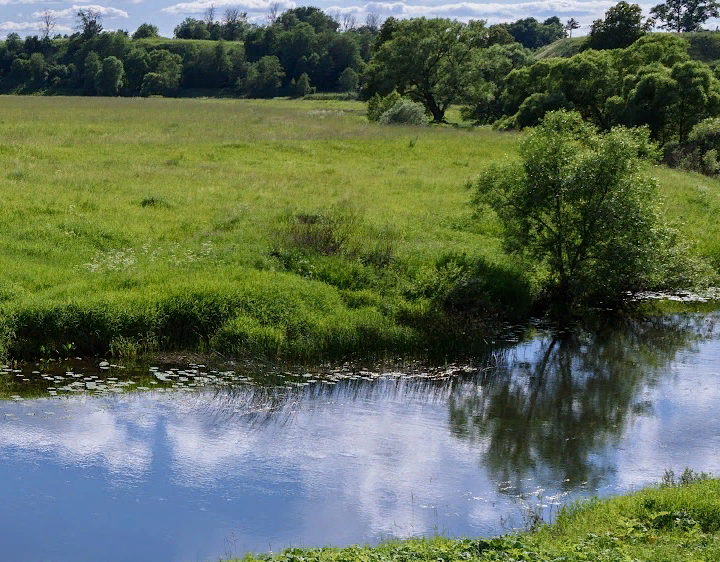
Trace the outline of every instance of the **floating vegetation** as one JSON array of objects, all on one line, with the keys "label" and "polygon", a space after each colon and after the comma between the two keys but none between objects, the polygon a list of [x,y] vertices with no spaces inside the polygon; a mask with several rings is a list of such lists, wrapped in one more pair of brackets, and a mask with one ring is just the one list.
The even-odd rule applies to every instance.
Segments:
[{"label": "floating vegetation", "polygon": [[483,370],[473,366],[452,364],[436,368],[430,368],[417,362],[390,369],[377,365],[373,369],[345,363],[339,366],[323,365],[310,371],[302,366],[294,370],[250,363],[211,368],[203,364],[189,364],[185,366],[128,366],[107,362],[73,360],[64,362],[43,362],[24,369],[14,369],[7,365],[0,365],[0,400],[21,400],[30,398],[59,397],[80,394],[100,396],[129,392],[191,392],[203,389],[254,386],[286,390],[317,386],[333,386],[340,382],[375,381],[382,379],[433,381],[443,382],[464,375],[474,375]]}]

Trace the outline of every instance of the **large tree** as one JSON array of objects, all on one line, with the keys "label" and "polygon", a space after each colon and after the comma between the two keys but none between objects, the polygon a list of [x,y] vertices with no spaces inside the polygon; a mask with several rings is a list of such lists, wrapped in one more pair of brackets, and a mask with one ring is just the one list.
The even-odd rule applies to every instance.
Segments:
[{"label": "large tree", "polygon": [[423,104],[435,122],[442,122],[448,107],[461,98],[469,79],[469,69],[473,53],[476,49],[488,46],[488,31],[483,21],[467,24],[447,19],[431,19],[419,18],[406,20],[388,20],[384,28],[391,22],[392,28],[374,53],[367,70],[368,86],[365,92],[368,96],[377,93],[386,94],[394,89],[418,102]]},{"label": "large tree", "polygon": [[509,24],[504,24],[512,37],[526,48],[535,49],[542,47],[566,36],[565,28],[557,16],[552,16],[541,23],[532,17],[521,19]]},{"label": "large tree", "polygon": [[639,5],[622,1],[608,9],[603,20],[595,20],[591,27],[590,35],[585,47],[595,49],[617,49],[627,47],[649,31],[653,22],[650,20],[643,22],[642,10]]},{"label": "large tree", "polygon": [[560,322],[566,320],[574,304],[616,304],[627,299],[629,293],[648,289],[668,279],[665,269],[671,237],[662,225],[657,205],[657,181],[642,174],[641,155],[652,151],[646,130],[616,128],[601,135],[576,112],[559,111],[546,115],[541,125],[521,141],[519,162],[491,168],[476,181],[477,203],[490,206],[497,214],[504,227],[504,243],[508,251],[528,257],[547,271],[548,289],[557,307]]},{"label": "large tree", "polygon": [[665,3],[654,6],[650,11],[651,15],[663,23],[659,27],[677,32],[686,32],[697,31],[702,23],[712,17],[720,17],[720,6],[716,0],[666,0]]},{"label": "large tree", "polygon": [[102,13],[94,7],[88,6],[89,7],[77,9],[76,18],[76,28],[81,32],[83,39],[88,40],[99,35],[103,31],[102,18]]},{"label": "large tree", "polygon": [[148,23],[142,23],[133,34],[132,37],[134,40],[139,39],[151,38],[159,36],[159,31],[158,27],[152,24]]}]

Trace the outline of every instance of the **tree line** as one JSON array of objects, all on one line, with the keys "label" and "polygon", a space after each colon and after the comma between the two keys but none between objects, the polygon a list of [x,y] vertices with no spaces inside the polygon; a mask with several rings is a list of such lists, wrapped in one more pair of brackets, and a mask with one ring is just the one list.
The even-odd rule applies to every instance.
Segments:
[{"label": "tree line", "polygon": [[[187,18],[175,26],[174,39],[161,38],[157,26],[145,22],[132,34],[126,31],[104,31],[101,13],[91,7],[78,9],[75,33],[68,36],[52,35],[57,23],[52,10],[40,14],[40,34],[22,39],[17,33],[10,33],[5,41],[0,43],[0,91],[19,93],[41,92],[82,95],[178,95],[183,90],[222,90],[226,93],[249,97],[302,96],[312,92],[354,92],[362,88],[367,66],[379,45],[387,40],[399,22],[391,17],[383,23],[377,14],[372,14],[360,25],[353,15],[333,16],[318,8],[302,6],[279,13],[276,8],[269,11],[266,25],[251,24],[246,14],[232,7],[219,14],[211,6],[203,19]],[[557,17],[542,22],[527,18],[488,28],[493,36],[534,49],[566,36],[566,29]]]}]

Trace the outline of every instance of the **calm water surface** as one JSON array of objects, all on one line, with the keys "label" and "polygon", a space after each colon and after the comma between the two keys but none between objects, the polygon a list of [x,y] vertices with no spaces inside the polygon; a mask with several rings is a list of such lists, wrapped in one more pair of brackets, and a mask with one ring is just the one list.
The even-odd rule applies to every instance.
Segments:
[{"label": "calm water surface", "polygon": [[[522,505],[540,503],[548,513],[572,499],[627,491],[659,480],[666,468],[720,471],[720,338],[716,337],[717,314],[640,322],[558,341],[546,333],[486,357],[470,371],[427,378],[414,373],[358,373],[349,368],[328,378],[314,375],[280,388],[245,384],[177,390],[123,391],[99,396],[59,390],[56,397],[30,399],[19,391],[40,375],[5,373],[5,395],[17,398],[0,400],[0,537],[5,561],[204,561],[249,551],[264,552],[290,546],[373,542],[387,537],[442,533],[452,536],[495,534],[522,523]],[[117,373],[98,372],[90,387]]]}]

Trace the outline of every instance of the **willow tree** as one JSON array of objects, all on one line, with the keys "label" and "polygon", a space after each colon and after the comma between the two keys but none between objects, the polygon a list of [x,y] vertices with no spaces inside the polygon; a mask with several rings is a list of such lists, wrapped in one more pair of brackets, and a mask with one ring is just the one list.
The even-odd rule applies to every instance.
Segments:
[{"label": "willow tree", "polygon": [[[470,71],[473,52],[478,48],[487,47],[492,40],[492,35],[482,20],[466,24],[454,20],[437,18],[433,19],[418,18],[406,20],[388,20],[392,25],[388,39],[383,41],[373,54],[366,73],[370,86],[365,93],[369,95],[377,93],[383,95],[395,90],[424,106],[435,122],[442,122],[449,106],[461,99],[470,78]],[[389,29],[389,24],[382,27]]]},{"label": "willow tree", "polygon": [[657,206],[657,181],[643,173],[642,155],[654,152],[646,130],[617,128],[600,134],[577,113],[563,110],[547,114],[542,122],[521,142],[519,162],[489,169],[475,183],[477,204],[488,205],[496,212],[504,228],[504,242],[507,251],[526,256],[544,271],[559,321],[566,321],[575,304],[611,306],[621,303],[636,292],[688,281],[677,275],[681,264],[673,262],[675,238],[672,231],[663,225]]}]

